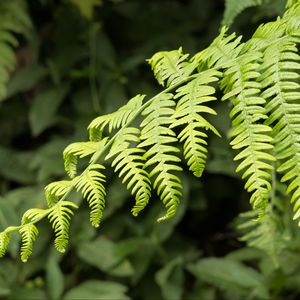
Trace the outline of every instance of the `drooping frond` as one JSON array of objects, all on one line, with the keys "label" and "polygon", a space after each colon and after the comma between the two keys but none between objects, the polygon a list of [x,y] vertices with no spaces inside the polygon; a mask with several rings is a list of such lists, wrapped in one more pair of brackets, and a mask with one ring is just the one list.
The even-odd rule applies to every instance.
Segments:
[{"label": "drooping frond", "polygon": [[257,6],[262,4],[265,0],[226,0],[225,3],[225,11],[223,17],[222,24],[228,26],[230,26],[233,22],[235,18],[247,8]]},{"label": "drooping frond", "polygon": [[278,169],[279,172],[283,173],[282,182],[289,182],[288,192],[292,194],[291,202],[294,202],[295,218],[300,217],[300,142],[299,138],[300,132],[300,106],[299,102],[300,96],[300,86],[297,80],[299,80],[300,60],[297,47],[292,37],[285,37],[267,48],[264,53],[264,62],[262,66],[263,73],[260,79],[264,91],[261,96],[267,100],[266,109],[269,116],[265,123],[272,126],[272,134],[274,138],[274,148],[275,156],[281,163]]},{"label": "drooping frond", "polygon": [[105,196],[106,194],[104,185],[105,181],[105,176],[99,171],[105,168],[99,164],[92,164],[79,176],[74,179],[74,185],[77,190],[81,192],[83,196],[87,201],[91,210],[90,214],[90,218],[91,224],[95,227],[99,227],[102,217],[102,213],[105,206]]},{"label": "drooping frond", "polygon": [[69,238],[69,233],[70,221],[72,214],[73,216],[73,211],[70,209],[73,208],[78,209],[77,205],[72,202],[68,201],[61,201],[51,208],[48,217],[51,223],[55,233],[55,243],[56,249],[60,252],[65,253]]},{"label": "drooping frond", "polygon": [[26,224],[21,227],[19,231],[21,235],[22,240],[21,253],[21,259],[23,262],[27,262],[28,258],[32,253],[33,242],[34,242],[39,232],[38,231],[37,227],[33,224]]},{"label": "drooping frond", "polygon": [[206,141],[207,135],[203,130],[210,130],[219,135],[215,127],[208,122],[202,115],[203,113],[216,114],[216,112],[211,108],[205,105],[207,103],[216,99],[213,95],[215,92],[215,88],[208,85],[209,83],[217,81],[220,74],[219,72],[213,70],[209,70],[200,73],[194,80],[179,88],[176,92],[175,98],[179,98],[174,115],[173,116],[174,120],[170,127],[171,128],[179,126],[184,126],[178,136],[179,142],[184,142],[183,149],[184,155],[190,170],[194,173],[195,176],[200,177],[205,167],[207,150],[206,147],[207,143]]},{"label": "drooping frond", "polygon": [[116,111],[110,114],[98,117],[91,122],[88,128],[90,135],[90,140],[94,140],[98,137],[107,125],[110,132],[115,129],[123,127],[131,118],[135,116],[140,109],[143,103],[143,99],[145,98],[145,95],[141,95],[139,94],[130,100],[123,106]]},{"label": "drooping frond", "polygon": [[192,59],[193,62],[197,63],[200,70],[208,68],[216,68],[220,69],[222,68],[226,68],[231,61],[238,57],[241,51],[243,44],[240,43],[243,36],[236,37],[235,32],[228,36],[226,35],[228,28],[226,27],[222,27],[220,34],[217,36],[210,46],[196,54]]},{"label": "drooping frond", "polygon": [[260,212],[254,210],[250,211],[240,214],[240,220],[242,223],[237,227],[244,232],[240,240],[247,242],[248,245],[262,250],[266,252],[270,256],[276,266],[278,263],[278,259],[279,255],[285,246],[284,240],[282,237],[282,221],[275,211],[268,207],[263,217],[264,218],[260,218]]},{"label": "drooping frond", "polygon": [[135,217],[148,204],[151,193],[151,183],[147,171],[143,169],[145,162],[145,157],[142,157],[146,150],[132,146],[131,143],[136,143],[140,142],[140,133],[139,129],[131,127],[122,129],[122,133],[115,141],[106,158],[107,159],[115,157],[111,165],[115,167],[115,171],[119,173],[119,177],[124,176],[122,183],[128,182],[127,187],[135,197],[136,203],[132,210],[132,213]]},{"label": "drooping frond", "polygon": [[81,142],[73,143],[66,147],[66,148],[63,153],[64,162],[66,171],[70,177],[70,178],[74,178],[76,176],[77,172],[77,157],[82,158],[93,154],[102,149],[105,145],[108,139],[109,138],[105,138],[100,141],[95,142],[91,141],[87,142]]},{"label": "drooping frond", "polygon": [[141,135],[141,142],[138,147],[148,149],[144,155],[146,159],[145,167],[153,167],[149,175],[151,177],[155,176],[154,185],[160,198],[163,202],[167,210],[166,214],[157,221],[160,221],[172,217],[175,213],[180,200],[182,186],[179,177],[173,174],[173,171],[180,171],[183,169],[176,164],[181,160],[174,153],[179,152],[179,149],[172,144],[177,142],[176,134],[168,127],[172,122],[171,116],[174,114],[174,109],[175,103],[172,99],[174,95],[170,94],[163,94],[155,99],[144,111],[145,118],[141,124],[142,128]]},{"label": "drooping frond", "polygon": [[222,83],[225,94],[222,100],[230,98],[233,105],[230,115],[232,122],[232,126],[231,135],[232,139],[231,144],[232,148],[239,150],[239,154],[235,156],[234,160],[242,160],[237,168],[237,172],[244,170],[242,177],[243,179],[247,178],[245,188],[248,192],[252,192],[250,201],[255,209],[259,208],[263,210],[267,206],[269,194],[271,187],[271,170],[273,169],[272,162],[276,159],[268,152],[273,148],[272,143],[272,139],[269,134],[272,128],[264,124],[260,124],[267,118],[264,107],[265,99],[260,95],[261,87],[258,81],[259,74],[257,71],[259,67],[258,62],[261,56],[260,52],[253,52],[236,59],[229,68],[225,71]]},{"label": "drooping frond", "polygon": [[5,232],[5,231],[0,233],[0,258],[4,256],[6,252],[10,239],[10,234]]},{"label": "drooping frond", "polygon": [[14,52],[14,48],[18,46],[18,42],[13,33],[19,33],[24,34],[31,27],[31,23],[26,10],[25,3],[20,0],[12,0],[8,1],[1,1],[0,4],[0,66],[0,101],[6,96],[6,84],[9,78],[9,74],[15,67],[16,62],[16,58]]},{"label": "drooping frond", "polygon": [[24,225],[30,223],[35,223],[42,219],[49,214],[50,209],[32,208],[34,209],[29,209],[23,214],[21,224]]},{"label": "drooping frond", "polygon": [[51,183],[45,187],[45,196],[47,201],[48,207],[51,207],[60,199],[58,198],[64,195],[71,189],[73,182],[70,180],[62,180],[60,181],[56,181]]},{"label": "drooping frond", "polygon": [[186,61],[189,55],[182,53],[182,47],[177,50],[169,51],[164,51],[158,52],[154,55],[148,61],[151,66],[158,83],[164,86],[170,86],[173,84],[175,84],[185,78],[192,73],[197,66],[197,64]]}]

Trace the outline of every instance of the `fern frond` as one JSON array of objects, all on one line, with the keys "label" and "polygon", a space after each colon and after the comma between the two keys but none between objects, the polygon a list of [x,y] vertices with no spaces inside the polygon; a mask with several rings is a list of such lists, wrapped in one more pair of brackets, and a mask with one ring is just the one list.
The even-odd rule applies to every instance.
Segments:
[{"label": "fern frond", "polygon": [[1,1],[0,4],[0,71],[0,100],[4,99],[6,95],[6,85],[8,81],[9,77],[9,73],[15,68],[16,62],[14,48],[18,46],[18,42],[13,33],[19,33],[24,34],[31,27],[31,23],[28,15],[26,9],[24,1],[12,0],[9,1]]},{"label": "fern frond", "polygon": [[115,129],[123,127],[132,117],[136,115],[136,114],[142,106],[145,95],[141,95],[139,94],[131,99],[123,106],[116,111],[110,114],[98,117],[92,121],[88,127],[90,135],[90,140],[95,140],[102,132],[107,125],[110,133]]},{"label": "fern frond", "polygon": [[298,36],[299,39],[300,35],[300,4],[298,0],[296,1],[294,0],[294,3],[290,3],[290,7],[285,13],[282,19],[282,20],[285,24],[286,28],[286,34],[292,36]]},{"label": "fern frond", "polygon": [[10,234],[4,231],[0,233],[0,258],[4,256],[6,252],[10,239]]},{"label": "fern frond", "polygon": [[143,113],[146,117],[141,124],[142,128],[141,135],[141,143],[137,146],[140,148],[148,148],[144,155],[146,159],[145,167],[154,166],[149,175],[150,178],[156,175],[154,182],[154,186],[160,198],[163,202],[167,210],[166,214],[157,221],[161,221],[172,217],[175,213],[180,200],[182,186],[179,177],[173,174],[173,171],[180,171],[183,169],[176,164],[181,160],[174,153],[180,152],[178,148],[170,144],[177,142],[176,134],[169,127],[172,121],[171,117],[174,113],[174,109],[175,103],[172,99],[174,95],[170,94],[163,94],[158,97],[145,109]]},{"label": "fern frond", "polygon": [[225,10],[222,22],[223,25],[230,26],[233,22],[236,17],[246,9],[250,7],[252,7],[260,5],[263,3],[263,0],[226,0],[225,3]]},{"label": "fern frond", "polygon": [[232,35],[227,36],[227,32],[228,28],[223,26],[220,33],[213,41],[210,46],[196,54],[192,59],[192,61],[198,64],[198,69],[201,70],[208,68],[209,69],[215,68],[219,69],[228,67],[231,62],[238,57],[240,53],[243,46],[241,43],[242,36],[236,37],[235,33],[230,34]]},{"label": "fern frond", "polygon": [[51,207],[60,199],[58,198],[64,195],[71,189],[73,182],[70,180],[62,180],[60,181],[56,181],[51,183],[45,187],[45,197],[47,201],[48,207]]},{"label": "fern frond", "polygon": [[83,196],[87,201],[91,210],[90,214],[90,218],[91,224],[95,227],[99,227],[102,217],[102,213],[105,206],[105,194],[106,196],[105,188],[103,184],[105,181],[105,176],[98,170],[104,169],[103,165],[97,164],[92,164],[84,171],[82,175],[79,176],[74,179],[74,185],[76,190],[82,192]]},{"label": "fern frond", "polygon": [[34,242],[39,233],[37,227],[33,224],[25,224],[27,225],[22,225],[22,226],[19,231],[21,235],[22,240],[21,253],[21,259],[23,262],[27,262],[28,258],[32,253],[33,242]]},{"label": "fern frond", "polygon": [[200,73],[196,78],[185,85],[176,90],[175,98],[180,98],[177,104],[175,112],[173,116],[174,120],[169,128],[171,128],[184,125],[184,127],[178,136],[179,142],[184,142],[183,149],[184,155],[190,170],[194,173],[195,176],[200,177],[205,167],[207,148],[206,150],[207,141],[206,143],[207,134],[202,130],[212,130],[215,134],[219,135],[215,127],[208,122],[202,115],[202,113],[217,114],[214,110],[204,105],[205,103],[216,100],[215,96],[211,96],[215,93],[215,89],[207,84],[217,81],[221,73],[213,70],[209,70]]},{"label": "fern frond", "polygon": [[78,207],[77,205],[69,201],[61,201],[51,208],[48,217],[51,223],[55,233],[55,243],[56,249],[60,252],[65,253],[69,238],[69,233],[70,221],[72,214],[73,216],[73,211],[70,209],[73,208],[77,209]]},{"label": "fern frond", "polygon": [[29,223],[35,223],[42,219],[49,214],[49,209],[48,209],[32,208],[34,209],[29,209],[23,214],[21,224],[24,225],[28,224]]},{"label": "fern frond", "polygon": [[300,58],[297,47],[292,37],[288,37],[279,41],[266,49],[264,53],[264,62],[262,66],[263,73],[260,79],[264,91],[261,96],[267,100],[266,110],[269,116],[265,123],[273,126],[272,133],[274,137],[274,147],[275,157],[281,162],[278,171],[283,173],[282,182],[289,182],[288,192],[293,194],[291,200],[294,205],[295,214],[294,219],[299,218],[300,214],[300,142],[299,138],[300,130],[300,106],[299,102],[300,96],[300,86],[297,81],[300,77],[297,70],[300,70]]},{"label": "fern frond", "polygon": [[132,210],[132,215],[137,216],[141,210],[143,210],[148,203],[151,195],[151,182],[149,178],[149,174],[143,169],[145,159],[143,156],[145,150],[140,148],[130,147],[130,143],[136,143],[140,142],[140,133],[139,129],[131,127],[123,129],[121,134],[115,141],[109,153],[106,157],[106,159],[110,159],[111,157],[115,157],[111,165],[115,167],[115,171],[119,173],[119,177],[124,176],[122,183],[128,182],[127,187],[135,197],[136,203]]},{"label": "fern frond", "polygon": [[245,189],[249,192],[253,192],[251,196],[250,201],[255,209],[260,209],[264,210],[268,202],[269,192],[271,189],[271,171],[273,168],[271,162],[276,159],[268,152],[273,148],[272,143],[272,139],[269,134],[271,132],[271,128],[265,124],[261,124],[267,117],[263,106],[266,101],[260,94],[261,85],[257,82],[260,74],[257,71],[259,67],[258,62],[261,56],[260,52],[253,52],[236,59],[229,68],[225,71],[222,83],[225,93],[223,100],[230,98],[233,105],[230,115],[232,122],[231,138],[232,137],[231,145],[233,149],[237,149],[241,152],[235,156],[234,160],[243,160],[237,168],[237,172],[244,170],[242,178],[247,178]]},{"label": "fern frond", "polygon": [[167,87],[180,81],[185,78],[192,73],[197,66],[197,64],[186,61],[189,55],[182,53],[182,49],[181,46],[178,50],[168,51],[164,51],[158,52],[151,57],[148,61],[152,68],[154,75],[160,85],[167,86]]},{"label": "fern frond", "polygon": [[[64,162],[66,171],[70,177],[70,178],[74,178],[76,176],[77,172],[77,157],[82,158],[93,154],[102,149],[105,145],[108,139],[109,138],[105,138],[100,141],[95,142],[91,141],[87,142],[81,142],[73,143],[66,147],[63,153]],[[92,157],[91,161],[94,158]]]},{"label": "fern frond", "polygon": [[250,247],[254,247],[262,250],[266,252],[277,266],[278,260],[279,255],[286,246],[282,237],[282,221],[275,211],[270,207],[268,207],[263,217],[260,219],[260,211],[251,211],[240,214],[240,218],[242,223],[237,227],[244,232],[240,240],[246,242]]}]

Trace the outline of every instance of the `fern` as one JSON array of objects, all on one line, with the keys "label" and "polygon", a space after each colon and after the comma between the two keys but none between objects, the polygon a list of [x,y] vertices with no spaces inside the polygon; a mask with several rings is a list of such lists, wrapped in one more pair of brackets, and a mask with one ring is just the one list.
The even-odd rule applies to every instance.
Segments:
[{"label": "fern", "polygon": [[[105,138],[100,141],[80,142],[71,144],[65,149],[63,154],[65,165],[65,169],[68,174],[70,178],[74,178],[76,176],[77,172],[77,163],[78,157],[81,158],[91,155],[102,149],[107,141],[107,138]],[[93,160],[93,157],[90,159]]]},{"label": "fern", "polygon": [[[168,219],[174,215],[181,200],[182,186],[180,177],[183,163],[180,158],[183,154],[188,168],[199,178],[204,170],[207,157],[207,147],[210,132],[219,135],[213,123],[206,117],[217,114],[211,104],[217,100],[215,95],[223,93],[221,100],[227,101],[231,108],[230,115],[232,126],[230,131],[231,145],[236,154],[234,159],[239,162],[236,172],[242,172],[242,178],[245,182],[245,189],[251,194],[250,201],[254,209],[253,217],[259,217],[252,233],[247,237],[261,244],[269,228],[276,230],[274,219],[270,218],[270,206],[274,195],[276,172],[282,173],[282,181],[288,185],[287,192],[291,194],[291,202],[294,203],[295,219],[300,216],[300,147],[299,136],[300,132],[299,76],[300,6],[299,2],[289,1],[286,13],[275,21],[259,26],[252,38],[243,43],[241,37],[234,34],[227,35],[228,28],[224,27],[211,45],[191,58],[180,50],[158,52],[148,60],[158,82],[167,88],[145,102],[145,95],[137,95],[117,111],[97,118],[89,124],[90,141],[70,144],[64,151],[65,169],[72,180],[65,180],[52,183],[45,188],[45,194],[48,205],[47,209],[30,209],[24,213],[20,226],[9,227],[0,234],[0,256],[5,254],[11,232],[20,231],[24,241],[21,250],[22,259],[26,260],[31,252],[33,242],[37,234],[35,224],[48,216],[55,233],[55,246],[59,251],[64,252],[68,244],[70,220],[76,205],[67,199],[74,188],[85,197],[91,209],[90,220],[93,226],[99,227],[105,205],[105,174],[100,160],[106,160],[107,164],[115,169],[135,198],[135,205],[132,210],[133,215],[137,215],[148,204],[153,188],[167,211],[158,221]],[[90,155],[88,166],[77,176],[77,160]]]},{"label": "fern", "polygon": [[145,95],[138,95],[128,101],[128,103],[119,109],[115,112],[107,115],[101,116],[93,120],[88,127],[90,135],[90,138],[92,141],[95,140],[101,136],[104,129],[107,125],[109,128],[109,132],[111,132],[115,129],[118,129],[122,127],[139,111],[142,106]]},{"label": "fern", "polygon": [[262,67],[263,72],[261,78],[261,83],[264,89],[262,96],[269,101],[266,106],[266,110],[269,116],[265,123],[273,127],[272,133],[274,137],[275,153],[276,158],[281,162],[278,171],[284,174],[282,178],[283,182],[289,181],[288,192],[292,193],[291,201],[294,202],[295,219],[300,216],[300,145],[299,137],[300,131],[300,105],[298,101],[300,97],[300,85],[295,80],[299,79],[299,74],[295,71],[300,69],[299,57],[297,47],[292,37],[285,37],[285,38],[267,48],[264,53],[264,63]]},{"label": "fern", "polygon": [[109,153],[106,157],[106,159],[113,157],[115,157],[112,163],[112,167],[115,167],[115,171],[119,173],[119,177],[124,176],[123,183],[128,182],[127,189],[131,189],[133,194],[135,195],[136,203],[132,210],[132,215],[137,216],[140,211],[143,210],[148,203],[151,195],[151,183],[149,178],[149,174],[144,170],[144,164],[145,158],[143,155],[145,152],[145,150],[134,147],[129,147],[131,142],[137,143],[140,142],[140,137],[139,139],[140,131],[136,128],[130,127],[124,129],[119,137],[115,141],[111,148]]},{"label": "fern", "polygon": [[72,181],[68,180],[61,180],[63,181],[58,181],[50,183],[50,184],[45,187],[45,197],[47,201],[48,207],[52,207],[59,199],[59,198],[67,193],[72,187]]},{"label": "fern", "polygon": [[3,257],[5,255],[10,239],[10,235],[6,232],[5,231],[0,233],[0,257]]},{"label": "fern", "polygon": [[236,0],[226,0],[225,3],[225,10],[222,22],[223,26],[224,25],[230,26],[233,22],[235,18],[247,8],[261,5],[263,2],[267,2],[269,0],[242,0],[244,1]]},{"label": "fern", "polygon": [[185,78],[193,72],[197,65],[193,63],[186,61],[188,54],[182,54],[182,47],[177,50],[171,51],[164,51],[156,53],[152,58],[148,60],[151,66],[158,83],[164,86],[169,86],[178,82]]},{"label": "fern", "polygon": [[106,194],[104,185],[101,183],[105,183],[105,176],[98,170],[104,169],[103,165],[97,164],[93,164],[81,175],[74,179],[74,185],[77,191],[81,191],[83,195],[87,200],[89,204],[91,210],[90,217],[91,224],[95,227],[99,227],[100,222],[102,218],[102,213],[105,206],[105,202],[104,198]]},{"label": "fern", "polygon": [[55,243],[56,249],[60,252],[65,253],[69,238],[69,233],[70,221],[72,214],[73,216],[73,210],[72,212],[71,208],[79,208],[73,202],[67,201],[62,201],[53,206],[53,207],[48,215],[48,217],[51,223],[55,233]]},{"label": "fern", "polygon": [[9,79],[9,74],[15,67],[16,63],[16,59],[15,55],[14,50],[18,45],[18,41],[14,35],[14,33],[18,33],[25,34],[31,26],[31,23],[26,10],[25,3],[20,0],[12,0],[8,1],[1,1],[0,4],[0,67],[0,100],[4,99],[6,95],[6,85]]},{"label": "fern", "polygon": [[21,259],[23,262],[27,262],[29,256],[31,255],[32,251],[33,242],[34,242],[38,234],[38,230],[36,226],[33,224],[27,224],[23,226],[19,229],[22,238],[21,255]]},{"label": "fern", "polygon": [[176,164],[181,161],[174,153],[180,152],[178,148],[170,144],[177,142],[176,134],[168,127],[172,123],[170,117],[174,112],[175,103],[172,94],[162,94],[161,96],[156,98],[149,107],[146,108],[142,114],[146,116],[141,125],[143,128],[141,132],[141,143],[137,146],[141,148],[149,147],[144,155],[147,160],[145,167],[154,166],[149,175],[151,177],[157,175],[154,182],[154,187],[157,191],[167,210],[166,214],[157,221],[161,221],[171,217],[175,214],[180,199],[182,186],[179,178],[173,174],[173,171],[180,171],[183,169]]},{"label": "fern", "polygon": [[206,148],[207,143],[204,138],[207,138],[207,134],[203,132],[203,128],[212,130],[215,134],[219,135],[218,131],[199,113],[204,113],[217,114],[214,110],[202,104],[215,100],[217,99],[212,96],[215,92],[215,88],[207,85],[210,83],[218,80],[220,73],[212,70],[208,70],[199,74],[195,79],[178,89],[175,98],[180,98],[177,104],[175,112],[173,116],[174,120],[170,127],[177,127],[185,124],[185,126],[178,136],[180,142],[184,142],[183,149],[183,153],[187,161],[187,164],[196,177],[200,177],[205,167],[207,149]]}]

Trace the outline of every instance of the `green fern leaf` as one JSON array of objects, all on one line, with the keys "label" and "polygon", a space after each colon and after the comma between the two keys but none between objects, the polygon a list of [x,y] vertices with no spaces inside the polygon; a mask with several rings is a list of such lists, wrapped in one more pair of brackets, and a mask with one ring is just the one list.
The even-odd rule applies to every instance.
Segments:
[{"label": "green fern leaf", "polygon": [[48,207],[52,207],[59,199],[59,198],[69,192],[72,186],[73,182],[69,180],[63,180],[59,181],[53,182],[46,186],[45,189],[45,196],[47,201]]},{"label": "green fern leaf", "polygon": [[270,127],[260,123],[267,118],[264,107],[265,99],[260,96],[261,86],[257,81],[260,74],[256,70],[260,67],[257,62],[261,56],[260,52],[253,52],[233,61],[231,66],[225,71],[222,83],[225,93],[223,100],[230,98],[233,105],[230,115],[232,122],[231,136],[233,139],[231,143],[233,149],[237,149],[241,152],[233,159],[242,161],[237,168],[237,172],[244,170],[243,178],[247,178],[245,189],[249,192],[253,192],[250,201],[255,209],[260,209],[264,210],[268,202],[269,192],[271,189],[271,171],[273,168],[271,162],[276,159],[268,152],[273,148],[272,143],[272,138],[268,135],[271,131]]},{"label": "green fern leaf", "polygon": [[236,38],[236,34],[232,33],[231,35],[227,36],[227,32],[228,28],[223,26],[220,33],[213,41],[210,46],[196,54],[192,59],[193,62],[197,63],[199,70],[216,68],[214,69],[220,69],[228,67],[228,63],[229,64],[240,55],[243,45],[241,42],[242,37],[240,36]]},{"label": "green fern leaf", "polygon": [[112,166],[115,167],[115,171],[119,173],[119,177],[124,176],[123,183],[128,182],[127,189],[131,191],[135,196],[136,203],[132,210],[132,215],[137,216],[140,211],[143,210],[148,203],[151,195],[151,183],[149,178],[149,174],[144,170],[144,162],[145,158],[143,156],[146,150],[134,147],[129,147],[131,142],[137,143],[141,141],[139,137],[140,133],[139,129],[131,127],[123,129],[121,134],[115,141],[109,153],[106,158],[107,159],[116,156],[112,163]]},{"label": "green fern leaf", "polygon": [[115,112],[107,115],[101,116],[93,120],[90,124],[88,128],[90,135],[90,139],[93,140],[97,139],[98,136],[102,134],[102,132],[107,125],[109,128],[109,132],[111,132],[115,129],[118,129],[124,126],[131,118],[135,116],[140,109],[143,103],[143,99],[145,98],[145,95],[138,95],[128,101],[128,103],[120,108]]},{"label": "green fern leaf", "polygon": [[294,219],[299,218],[300,214],[300,143],[299,139],[300,129],[300,105],[298,102],[300,98],[300,86],[297,81],[300,77],[297,70],[300,70],[300,58],[297,47],[292,37],[287,37],[266,48],[264,55],[264,62],[262,66],[263,73],[260,79],[264,90],[261,96],[267,100],[266,110],[269,116],[265,123],[273,127],[272,132],[274,139],[274,147],[275,157],[281,162],[278,171],[283,173],[282,182],[289,182],[288,192],[293,194],[291,200],[294,205],[295,214]]},{"label": "green fern leaf", "polygon": [[29,223],[35,223],[42,219],[49,214],[50,210],[48,209],[33,208],[28,210],[23,214],[21,224],[24,225],[28,224]]},{"label": "green fern leaf", "polygon": [[95,227],[99,227],[102,217],[102,213],[105,206],[105,194],[106,196],[105,188],[103,184],[105,181],[105,176],[99,170],[105,168],[99,164],[92,164],[83,174],[74,179],[74,185],[77,190],[82,192],[83,196],[87,201],[91,210],[90,217],[91,224]]},{"label": "green fern leaf", "polygon": [[203,129],[208,130],[212,130],[215,134],[219,135],[215,127],[208,122],[201,114],[203,113],[216,114],[214,110],[202,104],[216,100],[216,98],[212,96],[215,92],[215,88],[208,86],[209,83],[217,81],[221,73],[213,70],[209,70],[201,73],[195,79],[178,89],[175,98],[180,98],[177,104],[175,112],[173,116],[174,120],[170,127],[171,128],[184,125],[184,127],[178,136],[180,142],[184,142],[183,149],[186,160],[190,170],[194,173],[195,176],[200,177],[205,167],[206,157],[207,150],[205,146],[207,145],[206,139],[207,135],[203,131]]},{"label": "green fern leaf", "polygon": [[174,153],[180,152],[178,148],[169,144],[177,142],[176,134],[168,127],[172,122],[171,117],[174,113],[174,109],[175,103],[172,99],[174,95],[170,94],[163,94],[155,99],[144,111],[142,114],[146,116],[141,125],[143,128],[141,132],[141,142],[138,147],[143,148],[147,147],[147,151],[144,155],[146,159],[145,167],[153,167],[149,175],[151,177],[156,176],[154,182],[154,186],[160,198],[163,202],[167,210],[166,214],[157,220],[160,221],[170,218],[175,214],[182,194],[180,190],[182,189],[181,181],[178,176],[174,175],[172,171],[180,171],[183,169],[176,164],[181,161]]},{"label": "green fern leaf", "polygon": [[22,1],[12,0],[9,1],[1,1],[0,4],[0,66],[0,100],[4,99],[6,95],[6,85],[8,81],[9,77],[9,73],[14,69],[16,64],[16,60],[15,55],[13,49],[19,44],[13,33],[18,33],[23,34],[27,33],[28,29],[31,28],[31,23],[26,10],[25,2]]},{"label": "green fern leaf", "polygon": [[268,2],[265,0],[226,0],[225,3],[225,10],[222,22],[223,26],[224,25],[230,26],[233,22],[235,18],[247,8],[261,5],[264,2]]},{"label": "green fern leaf", "polygon": [[32,253],[32,249],[33,243],[35,240],[39,232],[38,231],[37,227],[33,224],[25,224],[27,225],[22,225],[22,226],[19,231],[21,235],[22,240],[21,253],[21,259],[23,262],[27,262],[28,258]]},{"label": "green fern leaf", "polygon": [[0,257],[3,257],[5,255],[10,239],[10,234],[5,232],[5,231],[0,233]]},{"label": "green fern leaf", "polygon": [[[77,172],[77,157],[82,158],[93,154],[100,150],[102,150],[106,143],[108,139],[109,138],[105,138],[100,141],[95,142],[91,141],[87,142],[81,142],[73,143],[66,147],[63,154],[65,169],[70,178],[74,178],[76,176]],[[93,160],[94,156],[90,159]]]},{"label": "green fern leaf", "polygon": [[151,66],[158,83],[164,86],[170,86],[179,82],[184,79],[194,71],[197,66],[195,63],[187,62],[186,60],[189,55],[182,53],[182,47],[177,50],[157,52],[152,58],[148,59],[148,61]]},{"label": "green fern leaf", "polygon": [[69,201],[61,201],[51,208],[48,217],[51,223],[55,233],[55,243],[56,249],[60,252],[65,253],[69,238],[69,233],[70,221],[72,214],[73,216],[73,211],[69,208],[73,208],[77,209],[79,207],[73,203]]}]

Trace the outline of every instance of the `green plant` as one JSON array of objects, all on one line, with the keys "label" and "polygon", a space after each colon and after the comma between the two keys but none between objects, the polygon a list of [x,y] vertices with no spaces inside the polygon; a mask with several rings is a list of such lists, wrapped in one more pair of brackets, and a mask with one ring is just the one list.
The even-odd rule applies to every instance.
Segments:
[{"label": "green plant", "polygon": [[31,22],[26,10],[26,4],[21,0],[14,0],[10,1],[0,1],[0,16],[1,20],[0,27],[0,58],[1,56],[0,65],[0,100],[4,99],[6,95],[6,85],[8,81],[9,77],[9,72],[13,71],[16,65],[16,59],[14,49],[18,44],[17,38],[15,38],[14,33],[24,34],[28,34],[31,27]]},{"label": "green plant", "polygon": [[[55,245],[58,251],[64,252],[68,243],[70,219],[79,204],[66,200],[74,189],[82,193],[90,207],[90,221],[95,228],[99,226],[105,204],[105,168],[108,163],[113,166],[135,198],[135,204],[131,212],[136,216],[146,206],[150,198],[152,189],[156,190],[166,209],[166,213],[157,220],[161,221],[170,218],[175,214],[182,195],[182,183],[180,176],[183,167],[181,161],[186,160],[187,165],[197,178],[201,176],[205,167],[207,152],[207,130],[220,135],[207,116],[217,114],[212,106],[208,104],[217,102],[216,94],[217,82],[224,95],[221,100],[230,100],[232,125],[231,133],[231,147],[239,152],[234,159],[240,161],[236,171],[243,171],[242,179],[246,179],[245,189],[252,194],[250,200],[262,223],[266,209],[272,204],[276,182],[275,175],[277,171],[283,174],[282,181],[288,183],[288,191],[294,204],[295,219],[300,216],[299,151],[299,104],[294,103],[300,98],[298,81],[299,57],[297,46],[299,42],[300,8],[298,1],[289,1],[287,10],[283,17],[269,23],[260,25],[252,37],[246,42],[241,42],[242,38],[227,34],[227,28],[222,28],[221,33],[210,46],[189,59],[181,50],[157,52],[149,61],[158,82],[165,87],[163,91],[144,102],[145,95],[139,95],[133,98],[125,105],[113,113],[96,118],[89,126],[90,141],[70,144],[64,151],[65,169],[71,180],[58,181],[48,185],[45,190],[48,207],[44,209],[38,208],[30,209],[23,214],[21,225],[8,227],[0,235],[0,254],[4,255],[12,233],[19,231],[22,239],[21,256],[23,262],[27,260],[32,251],[32,244],[38,234],[36,223],[48,216],[55,233]],[[90,157],[88,165],[82,172],[78,172],[78,158]]]}]

